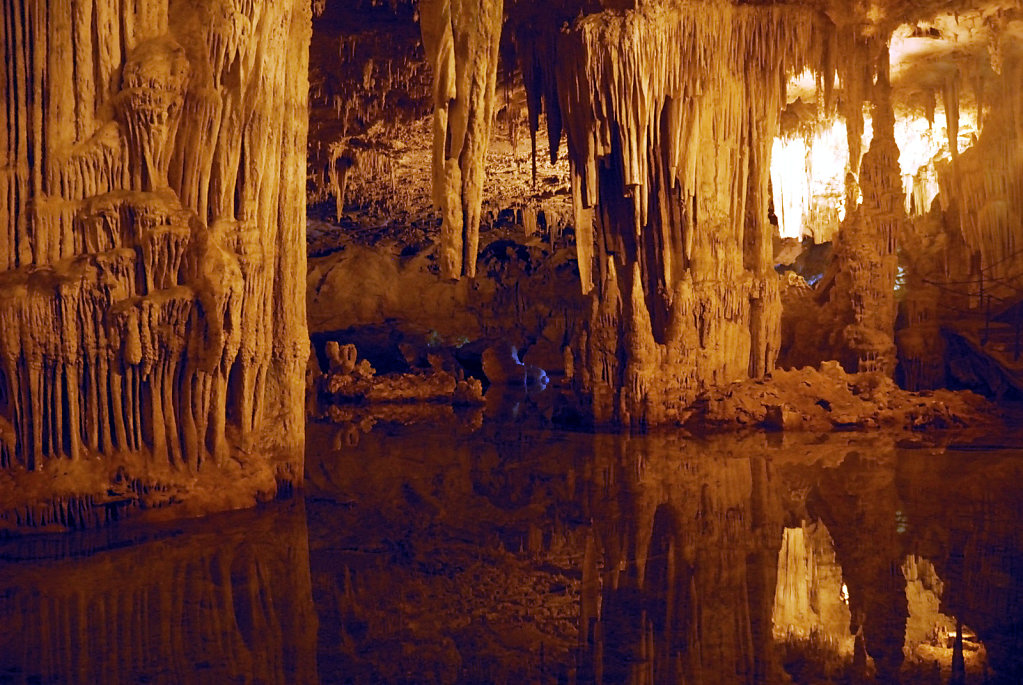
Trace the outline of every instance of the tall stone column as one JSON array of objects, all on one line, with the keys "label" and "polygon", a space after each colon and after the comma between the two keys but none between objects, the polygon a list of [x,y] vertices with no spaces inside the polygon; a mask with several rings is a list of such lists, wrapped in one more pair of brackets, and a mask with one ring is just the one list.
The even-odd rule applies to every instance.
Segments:
[{"label": "tall stone column", "polygon": [[591,397],[595,421],[638,426],[676,421],[704,387],[770,372],[777,356],[781,310],[776,276],[771,267],[771,228],[766,215],[771,142],[777,131],[777,114],[784,102],[783,79],[791,71],[822,64],[831,23],[805,8],[639,1],[633,9],[600,12],[576,19],[544,53],[557,55],[557,67],[541,73],[542,65],[532,64],[526,83],[533,101],[558,93],[558,106],[545,108],[561,115],[572,172],[579,268],[583,292],[593,292],[592,313],[577,359],[583,390]]},{"label": "tall stone column", "polygon": [[5,107],[0,114],[0,195],[0,359],[0,472],[0,527],[26,525],[77,526],[100,522],[124,510],[180,503],[190,512],[245,506],[301,482],[303,451],[303,369],[309,351],[305,319],[305,178],[310,20],[308,2],[221,3],[210,0],[76,0],[28,4],[4,0]]},{"label": "tall stone column", "polygon": [[[862,130],[862,114],[853,106],[847,112],[850,134],[850,184],[848,204],[851,208],[837,236],[835,248],[835,284],[830,297],[830,306],[836,314],[837,324],[831,345],[848,372],[877,371],[890,376],[895,371],[896,355],[894,331],[897,308],[895,297],[895,281],[898,264],[897,242],[906,219],[898,149],[894,136],[894,115],[888,78],[888,49],[883,46],[874,61],[866,65],[877,77],[871,92],[873,107],[872,122],[873,136],[867,151],[859,161],[860,142],[853,132]],[[862,195],[862,202],[856,206],[856,195]],[[854,54],[861,55],[870,51],[862,49]],[[855,173],[859,172],[857,185]]]}]

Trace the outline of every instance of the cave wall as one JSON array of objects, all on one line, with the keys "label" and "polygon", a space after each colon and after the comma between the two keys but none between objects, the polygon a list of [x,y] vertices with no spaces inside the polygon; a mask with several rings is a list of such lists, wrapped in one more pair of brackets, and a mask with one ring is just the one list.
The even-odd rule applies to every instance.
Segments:
[{"label": "cave wall", "polygon": [[[77,525],[106,517],[97,511],[113,497],[144,507],[184,500],[199,510],[245,505],[302,480],[303,370],[308,354],[305,315],[305,176],[310,8],[303,2],[230,2],[226,0],[149,0],[138,2],[70,0],[58,3],[4,3],[3,39],[6,107],[0,111],[0,147],[4,152],[0,212],[0,463],[0,525]],[[214,484],[204,500],[195,491]]]}]

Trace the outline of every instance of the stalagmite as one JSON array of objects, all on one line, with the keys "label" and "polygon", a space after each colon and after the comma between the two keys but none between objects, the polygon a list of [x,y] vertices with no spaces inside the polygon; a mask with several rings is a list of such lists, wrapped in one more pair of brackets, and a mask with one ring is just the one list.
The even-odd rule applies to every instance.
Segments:
[{"label": "stalagmite", "polygon": [[[302,368],[308,356],[304,304],[304,197],[309,7],[302,3],[228,3],[218,0],[76,1],[63,9],[41,4],[25,14],[17,3],[4,3],[5,94],[9,102],[0,121],[4,144],[0,250],[0,375],[6,432],[0,465],[28,485],[53,474],[47,487],[0,493],[0,529],[48,508],[47,490],[94,502],[103,520],[103,499],[134,481],[138,507],[150,507],[147,491],[171,488],[196,511],[240,506],[302,480]],[[220,482],[235,483],[219,496],[205,489]],[[70,460],[88,458],[72,470]]]},{"label": "stalagmite", "polygon": [[[849,134],[849,172],[846,202],[850,208],[838,234],[834,254],[834,287],[830,289],[830,304],[836,324],[830,344],[847,371],[878,371],[890,376],[894,372],[896,361],[894,334],[896,307],[894,290],[898,258],[896,248],[905,220],[905,205],[899,164],[899,150],[894,139],[894,117],[888,71],[889,60],[887,48],[883,47],[868,58],[868,66],[850,67],[852,84],[856,82],[862,69],[867,68],[876,73],[876,83],[872,78],[873,134],[868,152],[859,160],[860,139],[856,133],[858,106],[846,111]],[[862,195],[862,204],[856,205],[857,195]]]},{"label": "stalagmite", "polygon": [[441,271],[448,279],[475,275],[484,174],[484,165],[494,111],[499,47],[503,17],[503,0],[424,0],[419,8],[424,46],[434,77],[433,198],[443,217],[439,253]]}]

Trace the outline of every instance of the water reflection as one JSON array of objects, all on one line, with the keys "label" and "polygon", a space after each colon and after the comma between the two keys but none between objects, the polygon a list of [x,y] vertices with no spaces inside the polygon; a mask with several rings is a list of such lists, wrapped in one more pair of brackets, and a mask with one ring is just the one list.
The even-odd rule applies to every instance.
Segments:
[{"label": "water reflection", "polygon": [[0,682],[31,683],[135,683],[316,682],[315,656],[316,616],[311,597],[305,517],[301,501],[254,512],[219,515],[204,521],[164,527],[127,539],[115,533],[76,534],[60,540],[26,540],[0,547]]},{"label": "water reflection", "polygon": [[540,432],[522,425],[452,423],[443,429],[409,431],[390,425],[311,428],[306,500],[159,529],[136,529],[0,544],[0,682],[568,682],[589,683],[1018,682],[1023,674],[1021,613],[1023,452],[896,448],[895,440],[851,434],[798,438],[757,435],[693,441],[670,435],[628,436]]}]

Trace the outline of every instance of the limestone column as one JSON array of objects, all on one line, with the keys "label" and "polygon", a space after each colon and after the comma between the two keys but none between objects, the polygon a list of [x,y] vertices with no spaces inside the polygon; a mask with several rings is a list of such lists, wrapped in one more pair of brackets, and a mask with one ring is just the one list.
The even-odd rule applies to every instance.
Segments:
[{"label": "limestone column", "polygon": [[583,292],[593,292],[592,313],[576,359],[582,390],[591,398],[594,420],[640,427],[679,419],[702,388],[770,372],[777,356],[780,321],[777,278],[770,266],[770,232],[766,203],[771,143],[777,131],[777,114],[784,101],[781,84],[789,71],[822,64],[830,23],[801,7],[772,8],[672,2],[639,2],[629,9],[600,12],[576,18],[557,38],[556,50],[543,43],[543,54],[557,54],[557,66],[544,72],[536,60],[530,61],[526,83],[531,103],[558,93],[557,107],[544,106],[561,117],[552,134],[565,130],[572,177],[579,267]]},{"label": "limestone column", "polygon": [[485,162],[494,110],[499,46],[503,19],[503,0],[424,0],[420,4],[420,18],[424,47],[433,72],[434,117],[433,124],[433,201],[442,213],[439,259],[442,274],[449,279],[475,275]]},{"label": "limestone column", "polygon": [[[0,264],[0,375],[4,436],[0,467],[16,473],[15,484],[0,493],[0,524],[81,527],[106,520],[113,499],[123,511],[182,502],[192,513],[254,504],[302,482],[304,366],[309,354],[305,314],[305,163],[308,116],[308,48],[311,28],[309,4],[292,0],[227,4],[206,0],[70,0],[61,4],[4,2],[4,95],[8,104],[0,118]],[[66,477],[61,460],[79,460],[80,474]]]}]

